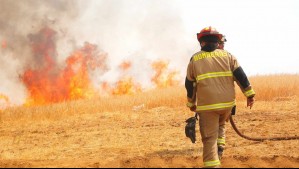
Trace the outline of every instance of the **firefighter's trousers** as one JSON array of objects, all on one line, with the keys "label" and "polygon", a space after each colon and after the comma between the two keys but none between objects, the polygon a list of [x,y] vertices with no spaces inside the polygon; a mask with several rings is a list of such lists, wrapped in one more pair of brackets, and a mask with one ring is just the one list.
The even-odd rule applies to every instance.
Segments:
[{"label": "firefighter's trousers", "polygon": [[202,139],[203,147],[203,157],[204,167],[211,168],[216,167],[220,167],[221,164],[218,155],[218,146],[220,146],[224,147],[225,145],[225,123],[229,118],[231,114],[231,109],[227,109],[227,110],[216,111],[210,112],[203,112],[199,113],[200,119],[199,126],[200,124],[200,131]]}]

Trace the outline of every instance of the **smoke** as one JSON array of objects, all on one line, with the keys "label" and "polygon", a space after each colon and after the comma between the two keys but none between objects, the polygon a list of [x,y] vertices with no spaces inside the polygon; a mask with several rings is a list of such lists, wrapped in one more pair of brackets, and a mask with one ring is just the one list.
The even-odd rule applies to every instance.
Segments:
[{"label": "smoke", "polygon": [[85,26],[74,28],[73,30],[78,36],[75,41],[85,40],[97,44],[109,54],[109,63],[111,69],[109,73],[101,77],[97,77],[97,81],[116,81],[119,77],[118,65],[124,60],[130,60],[132,63],[132,70],[128,72],[140,83],[150,86],[150,80],[153,75],[151,63],[156,60],[161,60],[169,61],[169,69],[176,69],[184,74],[190,57],[187,51],[187,44],[182,20],[177,1],[169,0],[162,1],[158,0],[134,0],[130,1],[111,0],[107,1],[90,1],[88,8],[79,20],[80,24]]},{"label": "smoke", "polygon": [[77,6],[74,1],[68,0],[63,1],[55,0],[27,0],[19,1],[1,0],[0,11],[1,9],[0,22],[0,32],[1,30],[0,38],[6,41],[7,50],[8,50],[14,54],[11,56],[16,58],[22,62],[34,62],[36,58],[32,58],[32,56],[30,53],[29,43],[30,39],[28,37],[29,34],[39,31],[41,27],[46,25],[50,25],[54,27],[58,30],[62,30],[72,19],[77,17],[78,11]]},{"label": "smoke", "polygon": [[[41,64],[43,64],[39,56],[33,55],[30,42],[39,40],[32,36],[32,35],[40,30],[43,26],[49,25],[60,31],[66,28],[67,22],[71,22],[72,18],[76,18],[78,13],[77,5],[73,1],[67,0],[63,1],[55,0],[18,0],[14,1],[6,0],[0,0],[0,9],[1,13],[0,18],[0,42],[2,42],[0,49],[0,67],[1,65],[0,76],[1,84],[0,89],[0,93],[8,96],[10,102],[17,105],[22,104],[27,96],[27,92],[23,84],[20,79],[20,76],[24,70],[29,67],[37,67]],[[61,32],[58,36],[64,36]]]},{"label": "smoke", "polygon": [[[189,56],[186,48],[187,44],[184,37],[184,29],[182,20],[176,1],[170,0],[161,1],[159,0],[132,0],[128,1],[122,0],[91,0],[87,1],[83,0],[18,0],[14,1],[8,0],[1,0],[0,11],[1,9],[0,22],[0,56],[1,65],[0,76],[2,83],[0,89],[0,93],[8,96],[14,104],[21,104],[28,94],[23,84],[20,80],[20,75],[28,68],[37,68],[44,64],[44,60],[37,54],[32,52],[32,43],[37,44],[41,39],[35,35],[44,28],[49,27],[54,30],[55,38],[52,45],[57,50],[49,51],[55,62],[62,64],[73,51],[81,46],[86,42],[97,45],[101,50],[105,51],[108,55],[107,61],[109,69],[105,74],[95,71],[91,73],[92,80],[97,87],[103,82],[114,83],[125,76],[129,77],[133,77],[136,82],[141,84],[146,87],[151,86],[151,77],[155,75],[150,64],[157,60],[164,60],[169,63],[169,68],[178,71],[184,75]],[[120,72],[119,67],[126,60],[131,62],[130,70]]]}]

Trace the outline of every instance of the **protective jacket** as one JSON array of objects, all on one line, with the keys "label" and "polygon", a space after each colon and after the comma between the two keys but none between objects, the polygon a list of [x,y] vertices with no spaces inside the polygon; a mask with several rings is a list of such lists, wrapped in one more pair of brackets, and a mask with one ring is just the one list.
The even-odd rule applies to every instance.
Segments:
[{"label": "protective jacket", "polygon": [[216,49],[216,50],[209,52],[203,50],[194,54],[191,59],[187,71],[187,75],[185,83],[185,86],[187,90],[188,101],[187,106],[190,107],[197,105],[196,110],[197,112],[208,111],[231,109],[235,104],[235,90],[234,81],[236,81],[239,86],[246,97],[253,97],[255,93],[251,86],[247,77],[245,73],[235,57],[226,50]]}]

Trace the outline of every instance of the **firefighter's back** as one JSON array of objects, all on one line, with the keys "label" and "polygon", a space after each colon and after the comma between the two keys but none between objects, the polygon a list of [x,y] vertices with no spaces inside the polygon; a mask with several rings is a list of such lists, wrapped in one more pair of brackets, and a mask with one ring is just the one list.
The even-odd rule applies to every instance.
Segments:
[{"label": "firefighter's back", "polygon": [[233,75],[231,65],[231,57],[230,53],[224,50],[217,49],[211,52],[201,51],[193,55],[192,61],[193,63],[193,69],[197,84],[197,99],[198,111],[220,110],[230,108],[234,105],[235,95]]}]

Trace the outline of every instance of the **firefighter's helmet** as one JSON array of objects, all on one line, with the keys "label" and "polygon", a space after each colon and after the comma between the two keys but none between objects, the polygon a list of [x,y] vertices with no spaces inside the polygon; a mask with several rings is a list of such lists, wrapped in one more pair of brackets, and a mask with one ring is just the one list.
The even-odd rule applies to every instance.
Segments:
[{"label": "firefighter's helmet", "polygon": [[197,37],[198,41],[200,41],[202,37],[206,36],[210,35],[208,36],[213,36],[217,37],[220,42],[221,40],[223,36],[223,35],[219,33],[216,29],[210,26],[208,27],[207,27],[201,30],[200,33],[197,33]]}]

